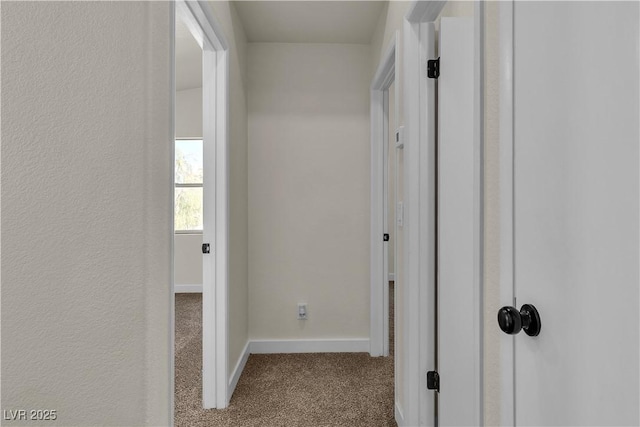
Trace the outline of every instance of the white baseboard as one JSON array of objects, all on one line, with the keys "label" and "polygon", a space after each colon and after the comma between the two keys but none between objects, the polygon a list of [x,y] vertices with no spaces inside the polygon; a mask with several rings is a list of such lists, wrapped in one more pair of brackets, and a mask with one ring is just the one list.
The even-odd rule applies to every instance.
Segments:
[{"label": "white baseboard", "polygon": [[363,352],[368,353],[370,350],[369,338],[365,339],[338,339],[326,340],[322,339],[306,340],[252,340],[250,344],[250,353],[255,354],[294,353],[321,353],[325,352],[329,353],[342,352]]},{"label": "white baseboard", "polygon": [[405,426],[404,418],[402,410],[401,410],[398,402],[396,401],[394,407],[395,405],[395,420],[398,426],[398,427],[402,427]]},{"label": "white baseboard", "polygon": [[242,373],[247,362],[248,358],[250,354],[250,340],[246,344],[229,380],[227,397],[230,400],[236,387],[240,377]]},{"label": "white baseboard", "polygon": [[389,273],[388,278],[389,281],[395,281],[395,273]]},{"label": "white baseboard", "polygon": [[203,288],[202,284],[175,284],[174,287],[174,293],[202,293]]}]

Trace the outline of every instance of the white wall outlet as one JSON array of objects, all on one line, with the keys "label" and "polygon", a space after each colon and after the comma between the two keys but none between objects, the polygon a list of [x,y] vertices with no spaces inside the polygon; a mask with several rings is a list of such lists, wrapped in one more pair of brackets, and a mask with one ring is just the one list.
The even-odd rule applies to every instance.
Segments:
[{"label": "white wall outlet", "polygon": [[307,320],[308,316],[307,308],[307,304],[305,303],[299,303],[298,306],[297,316],[298,320]]},{"label": "white wall outlet", "polygon": [[403,202],[401,201],[397,203],[396,217],[397,221],[397,226],[399,227],[403,227],[404,217],[404,209]]}]

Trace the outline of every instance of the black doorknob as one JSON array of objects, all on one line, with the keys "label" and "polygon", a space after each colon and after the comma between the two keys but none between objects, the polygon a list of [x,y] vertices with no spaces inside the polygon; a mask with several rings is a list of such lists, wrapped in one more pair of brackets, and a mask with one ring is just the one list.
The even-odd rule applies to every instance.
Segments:
[{"label": "black doorknob", "polygon": [[501,308],[498,312],[498,322],[502,331],[513,336],[521,331],[519,330],[524,330],[527,335],[531,336],[535,336],[539,335],[541,328],[541,323],[539,314],[536,308],[532,305],[528,304],[524,304],[518,313],[516,307],[506,306]]}]

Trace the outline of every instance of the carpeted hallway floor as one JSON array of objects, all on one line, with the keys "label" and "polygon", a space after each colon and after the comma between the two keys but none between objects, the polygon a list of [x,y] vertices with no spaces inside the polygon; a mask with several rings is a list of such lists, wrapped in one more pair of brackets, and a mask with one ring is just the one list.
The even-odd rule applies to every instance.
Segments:
[{"label": "carpeted hallway floor", "polygon": [[[268,427],[275,426],[367,426],[396,426],[394,419],[393,306],[390,311],[391,356],[371,358],[367,353],[329,353],[250,355],[228,408],[221,410],[202,410],[201,386],[201,294],[176,294],[175,401],[175,426],[180,427],[213,426],[231,426],[235,427],[254,426]],[[393,285],[390,285],[390,301],[393,301]]]}]

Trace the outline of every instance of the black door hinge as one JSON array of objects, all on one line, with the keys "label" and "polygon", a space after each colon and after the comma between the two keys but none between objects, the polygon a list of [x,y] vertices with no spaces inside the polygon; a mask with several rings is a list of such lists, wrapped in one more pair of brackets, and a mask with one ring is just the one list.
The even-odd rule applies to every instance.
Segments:
[{"label": "black door hinge", "polygon": [[383,241],[387,242],[388,240],[389,242],[389,234],[385,234],[387,233],[383,234]]},{"label": "black door hinge", "polygon": [[439,77],[440,73],[440,58],[436,58],[438,59],[428,60],[427,63],[427,75],[430,79],[431,78],[437,79]]},{"label": "black door hinge", "polygon": [[203,243],[202,246],[202,253],[205,254],[211,253],[210,252],[210,244],[208,243]]},{"label": "black door hinge", "polygon": [[439,374],[435,371],[428,371],[427,374],[427,389],[430,390],[435,390],[439,393],[439,387],[440,383]]}]

